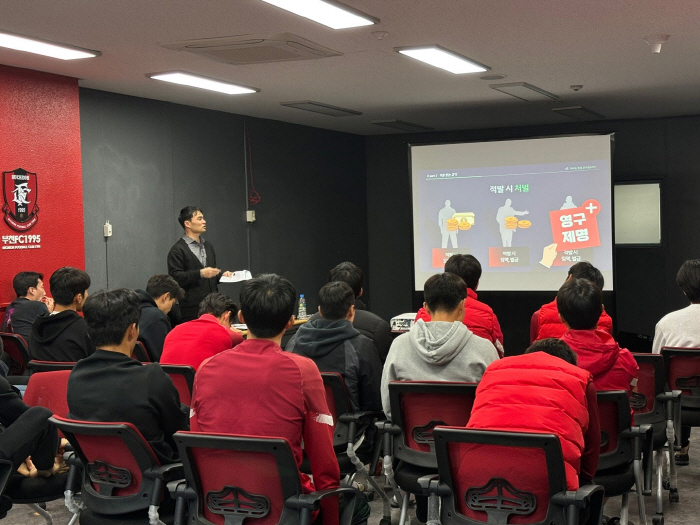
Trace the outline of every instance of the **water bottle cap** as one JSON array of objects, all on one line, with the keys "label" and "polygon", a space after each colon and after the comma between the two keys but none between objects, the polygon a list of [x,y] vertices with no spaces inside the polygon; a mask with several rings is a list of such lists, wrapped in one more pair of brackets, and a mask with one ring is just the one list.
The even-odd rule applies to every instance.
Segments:
[{"label": "water bottle cap", "polygon": [[304,298],[304,294],[300,294],[300,298]]}]

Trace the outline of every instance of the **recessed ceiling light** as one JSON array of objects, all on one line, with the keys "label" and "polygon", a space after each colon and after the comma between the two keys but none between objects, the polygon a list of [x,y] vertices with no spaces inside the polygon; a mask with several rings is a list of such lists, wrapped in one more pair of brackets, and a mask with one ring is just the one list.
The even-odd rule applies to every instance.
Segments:
[{"label": "recessed ceiling light", "polygon": [[327,26],[336,29],[341,29],[379,24],[379,19],[375,18],[343,4],[332,0],[262,0],[265,2]]},{"label": "recessed ceiling light", "polygon": [[37,54],[54,58],[65,60],[70,60],[96,57],[102,54],[98,51],[91,50],[63,44],[58,44],[39,39],[31,38],[5,32],[0,32],[0,47]]},{"label": "recessed ceiling light", "polygon": [[223,81],[179,71],[150,74],[145,76],[154,79],[182,85],[204,89],[231,95],[255,93],[260,91],[259,89],[238,85]]},{"label": "recessed ceiling light", "polygon": [[601,114],[579,105],[577,106],[559,107],[551,108],[554,112],[576,120],[591,120],[604,119],[605,117]]},{"label": "recessed ceiling light", "polygon": [[493,89],[525,101],[558,100],[557,96],[535,86],[522,82],[515,83],[493,84],[488,86]]},{"label": "recessed ceiling light", "polygon": [[460,74],[490,71],[489,67],[437,45],[430,45],[428,46],[420,46],[395,48],[395,51],[428,64],[448,71],[455,74]]},{"label": "recessed ceiling light", "polygon": [[322,114],[335,117],[341,117],[362,115],[360,111],[351,110],[314,101],[299,101],[295,102],[285,102],[279,103],[283,106],[299,109]]},{"label": "recessed ceiling light", "polygon": [[434,128],[401,120],[386,120],[382,121],[372,121],[372,124],[410,132],[430,131],[434,130]]}]

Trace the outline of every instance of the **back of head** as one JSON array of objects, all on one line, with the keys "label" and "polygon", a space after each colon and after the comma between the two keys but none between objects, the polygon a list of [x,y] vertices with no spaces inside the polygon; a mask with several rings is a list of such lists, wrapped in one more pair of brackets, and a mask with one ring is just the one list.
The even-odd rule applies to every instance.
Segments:
[{"label": "back of head", "polygon": [[572,365],[577,366],[578,363],[576,354],[565,342],[554,338],[549,338],[536,341],[523,353],[527,354],[535,352],[543,352],[562,359]]},{"label": "back of head", "polygon": [[89,275],[83,271],[73,267],[63,267],[56,270],[51,276],[49,281],[50,291],[56,304],[64,306],[70,305],[77,294],[82,294],[89,288],[91,283]]},{"label": "back of head", "polygon": [[282,332],[293,314],[297,296],[295,288],[290,281],[276,274],[263,274],[253,279],[246,281],[242,287],[239,295],[241,306],[241,313],[249,331],[257,338],[273,338]]},{"label": "back of head", "polygon": [[359,297],[363,286],[363,272],[359,267],[352,263],[347,261],[339,264],[330,271],[328,275],[327,282],[341,281],[347,283],[353,291],[355,297]]},{"label": "back of head", "polygon": [[230,320],[233,322],[238,312],[238,307],[234,301],[227,296],[220,293],[210,293],[200,302],[199,307],[198,316],[206,314],[210,314],[218,318],[228,311],[231,312]]},{"label": "back of head", "polygon": [[146,291],[152,298],[156,299],[169,292],[171,299],[180,300],[184,299],[185,292],[173,278],[169,275],[159,274],[151,277],[147,282]]},{"label": "back of head", "polygon": [[355,297],[353,290],[347,283],[340,281],[326,283],[319,291],[319,304],[321,316],[325,319],[332,320],[338,320],[346,318],[351,307],[354,305]]},{"label": "back of head", "polygon": [[84,319],[87,324],[88,334],[96,348],[120,345],[126,332],[130,325],[134,324],[138,325],[140,317],[140,301],[136,293],[131,290],[122,288],[109,291],[101,290],[89,296],[86,301],[83,308]]},{"label": "back of head", "polygon": [[13,279],[13,288],[18,298],[26,296],[30,287],[37,288],[39,280],[43,280],[43,274],[38,272],[19,272]]},{"label": "back of head", "polygon": [[676,279],[677,284],[692,303],[700,303],[700,259],[695,259],[693,260],[688,260],[683,263],[677,274]]},{"label": "back of head", "polygon": [[185,221],[190,221],[194,215],[198,212],[202,212],[202,210],[195,206],[187,206],[181,209],[178,219],[178,221],[184,230],[185,226]]},{"label": "back of head", "polygon": [[434,275],[427,280],[424,285],[424,299],[429,311],[434,313],[438,311],[448,313],[454,312],[460,302],[466,298],[466,285],[462,278],[453,273],[445,272],[445,273]]},{"label": "back of head", "polygon": [[466,287],[476,291],[482,272],[482,268],[478,260],[473,255],[455,254],[450,257],[445,264],[444,271],[458,276],[466,283]]},{"label": "back of head", "polygon": [[600,271],[590,263],[586,261],[582,261],[573,265],[569,270],[568,274],[573,279],[586,279],[596,285],[602,290],[604,286],[604,277]]},{"label": "back of head", "polygon": [[585,279],[579,279],[573,278],[566,281],[559,290],[557,295],[556,302],[558,311],[570,328],[580,330],[584,330],[595,329],[600,316],[602,312],[602,291],[597,285]]}]

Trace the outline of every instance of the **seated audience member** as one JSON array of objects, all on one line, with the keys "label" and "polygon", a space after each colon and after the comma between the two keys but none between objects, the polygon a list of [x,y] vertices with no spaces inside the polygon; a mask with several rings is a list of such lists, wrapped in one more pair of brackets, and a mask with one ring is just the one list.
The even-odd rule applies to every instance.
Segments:
[{"label": "seated audience member", "polygon": [[[553,301],[542,306],[537,313],[537,328],[536,335],[533,340],[549,338],[559,338],[567,331],[559,316],[556,297]],[[604,279],[602,273],[596,268],[588,262],[585,261],[574,264],[568,271],[567,281],[573,279],[586,279],[593,283],[602,290],[604,285]],[[600,313],[597,323],[597,328],[606,332],[612,336],[613,330],[612,319],[604,310]]]},{"label": "seated audience member", "polygon": [[[458,276],[463,279],[467,286],[467,297],[465,303],[465,313],[463,322],[469,329],[473,333],[492,342],[502,358],[504,354],[503,343],[503,336],[497,316],[489,306],[482,302],[478,301],[476,292],[482,272],[482,268],[478,260],[472,255],[457,254],[450,257],[445,264],[444,271]],[[423,306],[417,313],[416,320],[421,319],[427,322],[432,318]]]},{"label": "seated audience member", "polygon": [[93,343],[88,336],[86,323],[76,312],[81,312],[88,295],[88,289],[90,285],[90,278],[86,272],[72,267],[64,267],[58,269],[51,275],[49,284],[55,303],[53,312],[39,315],[33,325],[28,344],[29,357],[35,360],[72,362],[77,361],[92,354],[95,350]]},{"label": "seated audience member", "polygon": [[[245,282],[240,291],[240,321],[248,326],[248,339],[235,348],[218,354],[203,363],[196,374],[190,422],[193,431],[281,437],[288,441],[294,454],[297,466],[301,467],[303,452],[309,457],[313,481],[307,474],[300,474],[304,492],[337,488],[339,484],[339,469],[333,447],[333,419],[327,406],[324,387],[318,368],[310,359],[281,349],[280,344],[284,331],[293,325],[297,291],[288,280],[273,274],[265,274]],[[337,523],[337,504],[332,498],[322,503],[324,523]]]},{"label": "seated audience member", "polygon": [[488,365],[499,358],[498,353],[491,342],[472,333],[463,323],[467,287],[462,278],[452,273],[446,272],[430,277],[426,282],[424,288],[425,308],[431,319],[428,323],[421,318],[411,327],[410,331],[397,337],[392,344],[383,369],[381,384],[382,403],[386,417],[391,418],[388,386],[391,381],[439,381],[478,382]]},{"label": "seated audience member", "polygon": [[67,396],[70,419],[101,422],[128,422],[133,424],[150,444],[159,460],[165,463],[177,460],[177,448],[172,437],[175,432],[188,429],[187,407],[181,406],[178,393],[172,381],[157,363],[145,365],[131,358],[139,334],[138,323],[140,315],[139,297],[132,291],[124,288],[110,291],[100,291],[90,296],[86,302],[83,310],[89,333],[97,348],[93,354],[77,363],[69,376]]},{"label": "seated audience member", "polygon": [[43,282],[43,274],[36,272],[20,272],[13,278],[13,287],[17,298],[11,302],[5,312],[0,331],[18,334],[28,343],[32,329],[32,325],[38,316],[42,314],[48,314],[53,308],[55,302],[51,299],[45,299],[46,295]]},{"label": "seated audience member", "polygon": [[559,291],[556,299],[560,316],[567,330],[561,338],[577,354],[579,367],[591,372],[596,390],[625,390],[631,393],[637,382],[638,365],[629,350],[621,348],[609,333],[596,328],[598,320],[603,309],[601,288],[587,279],[573,279],[566,281]]},{"label": "seated audience member", "polygon": [[[377,315],[368,311],[359,297],[363,295],[363,272],[359,267],[350,262],[343,262],[334,267],[328,274],[327,282],[334,282],[338,281],[347,283],[351,288],[355,296],[355,316],[352,322],[354,328],[362,334],[372,340],[379,355],[383,363],[392,342],[391,329],[388,323]],[[315,313],[309,320],[319,319],[320,314]]]},{"label": "seated audience member", "polygon": [[[685,261],[677,273],[676,282],[690,303],[687,307],[670,313],[663,317],[656,325],[652,352],[659,354],[664,347],[700,348],[700,259]],[[676,465],[689,465],[689,443],[691,427],[683,425],[681,429],[681,451],[676,454]]]},{"label": "seated audience member", "polygon": [[176,326],[166,337],[160,362],[164,364],[171,364],[188,365],[197,370],[203,361],[223,351],[233,347],[243,342],[243,338],[241,334],[231,328],[238,311],[237,305],[228,297],[219,293],[211,293],[200,303],[199,312],[199,318]]},{"label": "seated audience member", "polygon": [[355,410],[368,411],[381,411],[380,383],[382,371],[382,364],[373,342],[353,328],[352,321],[356,312],[354,293],[348,284],[343,282],[331,282],[323,286],[319,293],[319,312],[321,317],[301,325],[298,331],[288,344],[286,350],[313,359],[320,372],[336,372],[342,374],[349,398]]},{"label": "seated audience member", "polygon": [[184,291],[173,278],[167,275],[154,275],[148,280],[146,291],[140,290],[134,290],[141,301],[141,313],[139,323],[139,339],[144,345],[152,361],[158,361],[162,353],[164,341],[171,328],[170,321],[167,315],[177,301],[181,300],[184,296]]},{"label": "seated audience member", "polygon": [[[475,401],[467,428],[523,432],[538,432],[555,434],[559,437],[565,464],[567,490],[576,490],[581,485],[590,484],[597,469],[600,445],[600,431],[596,393],[590,372],[578,367],[576,354],[562,340],[545,339],[536,342],[526,350],[524,355],[508,357],[493,363],[487,368],[477,389]],[[474,468],[474,465],[462,465],[462,468]]]}]

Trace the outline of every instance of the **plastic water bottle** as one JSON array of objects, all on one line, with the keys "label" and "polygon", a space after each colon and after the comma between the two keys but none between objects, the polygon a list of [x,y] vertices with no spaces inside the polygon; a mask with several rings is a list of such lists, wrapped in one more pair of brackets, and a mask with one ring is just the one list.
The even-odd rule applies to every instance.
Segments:
[{"label": "plastic water bottle", "polygon": [[307,317],[306,304],[306,300],[304,294],[300,294],[299,304],[298,309],[298,313],[297,318],[300,319],[304,319]]}]

